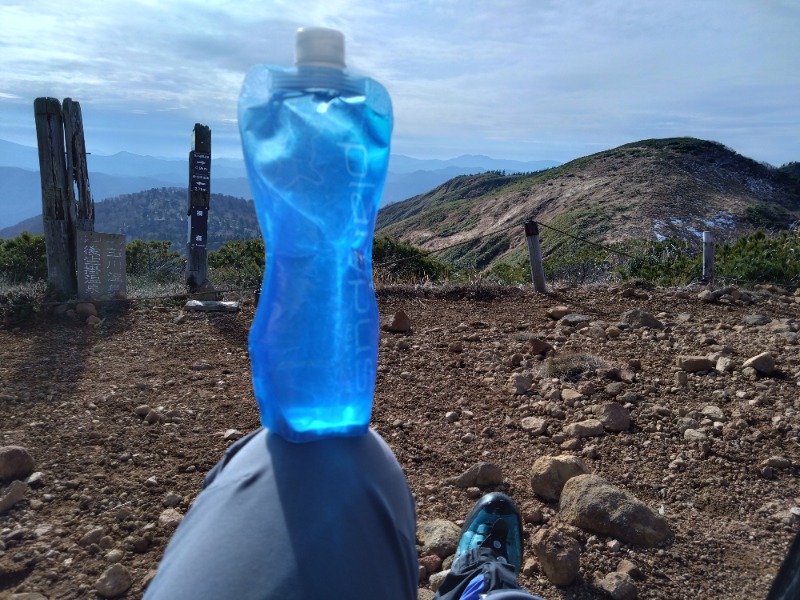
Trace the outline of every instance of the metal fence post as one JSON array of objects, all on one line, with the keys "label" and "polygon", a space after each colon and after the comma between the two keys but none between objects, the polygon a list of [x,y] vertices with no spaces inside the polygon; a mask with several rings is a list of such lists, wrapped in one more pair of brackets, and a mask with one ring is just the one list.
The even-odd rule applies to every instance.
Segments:
[{"label": "metal fence post", "polygon": [[540,246],[538,225],[533,219],[525,222],[524,227],[528,245],[531,269],[531,275],[535,291],[545,293],[546,289],[542,261],[541,246]]}]

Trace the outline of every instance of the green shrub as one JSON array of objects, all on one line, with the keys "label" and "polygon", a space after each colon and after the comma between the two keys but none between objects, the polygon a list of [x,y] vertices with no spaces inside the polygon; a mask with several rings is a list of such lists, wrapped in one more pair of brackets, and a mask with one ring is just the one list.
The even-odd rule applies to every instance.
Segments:
[{"label": "green shrub", "polygon": [[159,282],[165,282],[178,278],[183,272],[186,260],[177,252],[171,250],[171,241],[150,241],[134,240],[126,247],[126,270],[129,275],[150,277]]},{"label": "green shrub", "polygon": [[36,281],[46,281],[48,276],[47,268],[45,239],[44,235],[33,235],[24,231],[19,237],[4,240],[0,240],[0,275],[12,284]]},{"label": "green shrub", "polygon": [[716,276],[719,280],[742,285],[753,285],[759,283],[771,283],[788,287],[797,287],[800,283],[800,231],[784,232],[777,236],[771,237],[760,231],[746,237],[741,238],[731,245],[717,245],[715,265]]},{"label": "green shrub", "polygon": [[674,239],[666,239],[661,241],[643,240],[637,240],[630,242],[626,245],[626,254],[634,254],[635,258],[625,260],[614,270],[622,280],[644,280],[654,284],[663,286],[684,285],[700,278],[702,274],[702,254],[686,240]]},{"label": "green shrub", "polygon": [[208,253],[208,262],[210,269],[209,278],[214,280],[217,285],[221,284],[248,287],[258,287],[262,282],[265,264],[265,251],[263,239],[250,239],[252,240],[229,241],[217,250]]},{"label": "green shrub", "polygon": [[0,325],[7,328],[28,324],[36,317],[46,293],[47,287],[43,280],[32,284],[3,286],[3,290],[0,294]]},{"label": "green shrub", "polygon": [[373,265],[378,279],[385,283],[394,282],[409,282],[423,279],[438,280],[447,273],[447,265],[434,258],[428,256],[421,250],[407,243],[390,237],[377,236],[373,244]]}]

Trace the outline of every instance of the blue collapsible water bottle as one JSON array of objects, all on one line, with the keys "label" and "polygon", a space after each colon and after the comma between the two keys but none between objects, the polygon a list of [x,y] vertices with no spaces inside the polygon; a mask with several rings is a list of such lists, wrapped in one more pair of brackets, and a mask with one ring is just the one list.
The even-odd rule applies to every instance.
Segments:
[{"label": "blue collapsible water bottle", "polygon": [[246,76],[239,102],[239,123],[246,165],[266,249],[266,261],[262,292],[248,339],[255,393],[264,426],[291,441],[301,442],[334,436],[353,436],[367,433],[372,407],[377,364],[378,316],[372,281],[372,247],[375,217],[386,177],[393,120],[390,96],[380,83],[345,70],[343,34],[330,29],[310,28],[297,31],[295,68],[260,65]]}]

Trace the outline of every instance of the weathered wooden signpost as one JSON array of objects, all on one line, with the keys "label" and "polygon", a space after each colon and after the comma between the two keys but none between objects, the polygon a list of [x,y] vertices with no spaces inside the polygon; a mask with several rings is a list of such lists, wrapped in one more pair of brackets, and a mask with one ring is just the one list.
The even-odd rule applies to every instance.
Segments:
[{"label": "weathered wooden signpost", "polygon": [[526,237],[528,245],[532,280],[536,292],[546,293],[546,288],[542,260],[541,247],[539,239],[539,232],[538,225],[534,220],[529,220],[524,223]]},{"label": "weathered wooden signpost", "polygon": [[77,289],[77,266],[76,251],[77,231],[94,231],[94,207],[90,191],[80,104],[67,98],[62,105],[57,99],[41,97],[34,100],[34,109],[42,191],[42,214],[46,245],[48,270],[48,282],[59,296],[66,298],[75,296]]},{"label": "weathered wooden signpost", "polygon": [[187,259],[185,275],[185,281],[191,290],[195,290],[207,283],[207,251],[208,215],[210,204],[211,133],[208,126],[197,123],[194,127],[192,149],[189,155],[189,174],[188,209],[187,214],[189,218],[188,228]]}]

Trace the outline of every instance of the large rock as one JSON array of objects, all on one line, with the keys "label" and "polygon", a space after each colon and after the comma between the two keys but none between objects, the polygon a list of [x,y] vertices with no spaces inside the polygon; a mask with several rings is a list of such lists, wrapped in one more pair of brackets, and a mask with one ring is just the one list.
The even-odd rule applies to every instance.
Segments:
[{"label": "large rock", "polygon": [[766,375],[772,374],[775,370],[775,362],[773,356],[768,352],[764,352],[748,359],[743,364],[743,368],[753,367],[759,374]]},{"label": "large rock", "polygon": [[565,521],[583,529],[597,534],[610,536],[623,542],[650,547],[655,546],[667,539],[671,533],[668,523],[664,518],[630,494],[610,484],[599,476],[587,474],[570,478],[564,486],[560,498],[560,514]]},{"label": "large rock", "polygon": [[627,324],[632,328],[644,328],[663,329],[664,327],[663,323],[650,313],[639,309],[634,309],[626,312],[621,316],[621,322]]},{"label": "large rock", "polygon": [[33,472],[35,465],[34,459],[26,448],[19,446],[6,446],[0,448],[0,480],[23,479]]},{"label": "large rock", "polygon": [[579,542],[562,531],[557,529],[540,529],[533,538],[533,548],[542,570],[549,580],[557,586],[568,586],[574,581],[579,572],[580,564],[580,546]]},{"label": "large rock", "polygon": [[589,473],[589,469],[581,459],[572,455],[560,455],[558,456],[544,456],[536,460],[531,471],[530,481],[532,490],[543,499],[550,501],[558,500],[564,486],[570,478]]},{"label": "large rock", "polygon": [[417,539],[421,542],[423,554],[434,554],[443,559],[455,553],[460,538],[461,532],[460,528],[450,521],[439,519],[427,521],[420,521],[417,526]]},{"label": "large rock", "polygon": [[391,319],[387,319],[381,326],[381,330],[392,333],[406,333],[410,331],[412,327],[410,317],[401,309],[396,312]]},{"label": "large rock", "polygon": [[459,476],[448,482],[460,488],[479,487],[485,487],[502,484],[503,480],[502,472],[498,466],[493,463],[487,462],[481,462],[473,465]]}]

